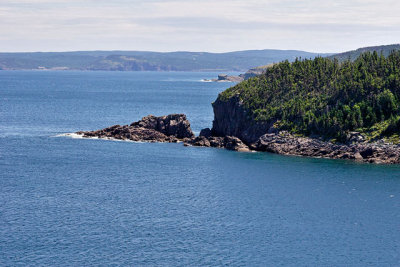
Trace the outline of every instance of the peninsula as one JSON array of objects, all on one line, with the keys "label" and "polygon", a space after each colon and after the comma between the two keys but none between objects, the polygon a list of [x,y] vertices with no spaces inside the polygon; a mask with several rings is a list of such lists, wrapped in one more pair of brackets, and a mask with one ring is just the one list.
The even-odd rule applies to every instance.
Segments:
[{"label": "peninsula", "polygon": [[296,60],[292,63],[285,61],[266,68],[264,73],[244,81],[222,92],[213,104],[214,118],[212,129],[203,129],[198,137],[194,136],[185,115],[177,114],[160,117],[149,116],[129,126],[115,126],[101,130],[89,132],[77,132],[84,137],[103,137],[138,141],[169,142],[182,141],[187,145],[225,148],[240,151],[264,151],[282,154],[325,158],[348,159],[372,163],[400,163],[400,51],[394,51],[387,56],[373,52],[362,53],[355,61],[348,60],[341,63],[336,59],[318,57],[314,59]]}]

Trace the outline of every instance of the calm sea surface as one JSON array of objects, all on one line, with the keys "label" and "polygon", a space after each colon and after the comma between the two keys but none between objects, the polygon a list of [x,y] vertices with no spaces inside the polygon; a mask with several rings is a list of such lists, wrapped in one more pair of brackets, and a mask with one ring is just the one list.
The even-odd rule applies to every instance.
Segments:
[{"label": "calm sea surface", "polygon": [[400,167],[369,165],[337,160],[310,159],[262,153],[240,153],[217,149],[184,147],[180,144],[162,144],[73,139],[56,135],[81,130],[93,130],[116,124],[127,124],[149,114],[186,113],[196,133],[202,128],[211,126],[213,115],[210,103],[231,83],[200,83],[201,78],[214,78],[216,73],[89,72],[68,72],[0,71],[0,266],[57,265],[80,266],[89,265],[178,266],[196,265],[269,266],[400,266]]}]

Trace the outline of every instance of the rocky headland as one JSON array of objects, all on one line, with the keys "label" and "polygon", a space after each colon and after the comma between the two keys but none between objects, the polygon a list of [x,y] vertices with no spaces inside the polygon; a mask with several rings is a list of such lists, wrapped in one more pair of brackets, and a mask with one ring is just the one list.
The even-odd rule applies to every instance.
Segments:
[{"label": "rocky headland", "polygon": [[205,79],[202,81],[211,82],[240,82],[244,80],[244,78],[239,75],[239,76],[223,74],[219,74],[217,78],[215,79]]},{"label": "rocky headland", "polygon": [[[203,129],[196,138],[191,130],[189,122],[184,114],[174,114],[160,117],[148,116],[137,122],[123,126],[117,125],[100,130],[76,133],[84,137],[92,137],[154,142],[183,142],[187,146],[197,146],[223,148],[238,151],[263,151],[281,154],[311,157],[355,160],[360,162],[394,164],[400,162],[400,52],[394,52],[387,57],[375,53],[362,54],[356,61],[341,64],[336,60],[317,58],[313,60],[297,60],[292,63],[286,61],[263,68],[262,74],[237,84],[221,93],[213,104],[214,117],[212,129]],[[223,75],[218,79],[227,80],[229,76]]]},{"label": "rocky headland", "polygon": [[266,69],[273,66],[275,64],[268,64],[270,65],[261,66],[254,68],[250,69],[244,73],[241,74],[236,76],[236,75],[219,74],[217,78],[215,79],[204,79],[204,81],[217,82],[241,82],[250,78],[255,77],[262,74],[266,71]]},{"label": "rocky headland", "polygon": [[373,163],[400,163],[400,52],[393,52],[386,57],[375,52],[362,54],[357,60],[344,62],[322,58],[298,60],[292,63],[285,61],[265,68],[262,74],[237,84],[221,93],[213,104],[214,114],[213,128],[208,131],[211,137],[198,137],[194,145],[208,145],[205,139],[220,137],[236,137],[251,150],[272,152],[282,154],[324,158],[347,159]]},{"label": "rocky headland", "polygon": [[185,146],[191,146],[221,148],[243,152],[258,151],[275,153],[285,155],[291,155],[321,158],[344,159],[356,160],[360,162],[393,164],[400,163],[400,145],[387,144],[381,140],[370,143],[365,141],[361,134],[353,132],[349,136],[348,144],[336,144],[316,138],[294,136],[286,131],[278,131],[271,125],[264,125],[245,120],[246,112],[239,102],[227,104],[215,102],[214,106],[215,118],[212,129],[204,128],[196,138],[193,133],[185,114],[174,114],[158,117],[151,115],[144,117],[139,121],[126,125],[117,125],[94,131],[80,131],[75,133],[85,138],[95,138],[149,142],[168,142],[172,143],[183,142]]}]

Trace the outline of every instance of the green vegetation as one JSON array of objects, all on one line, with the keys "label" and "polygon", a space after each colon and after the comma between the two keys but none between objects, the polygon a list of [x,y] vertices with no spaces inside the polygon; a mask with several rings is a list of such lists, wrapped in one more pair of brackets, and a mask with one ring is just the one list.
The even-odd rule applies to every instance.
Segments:
[{"label": "green vegetation", "polygon": [[341,62],[348,60],[354,61],[355,60],[362,54],[367,52],[371,52],[371,53],[375,51],[379,54],[382,54],[387,57],[391,52],[396,50],[400,50],[400,44],[393,44],[391,45],[386,45],[369,47],[365,47],[357,49],[358,50],[349,51],[333,55],[328,58],[333,59],[338,59],[340,63]]},{"label": "green vegetation", "polygon": [[395,138],[400,131],[400,51],[395,51],[386,57],[382,54],[366,52],[354,61],[345,61],[341,63],[336,59],[331,59],[318,57],[313,60],[297,60],[292,63],[285,61],[268,68],[264,74],[245,81],[221,93],[220,99],[224,101],[237,94],[248,109],[253,119],[261,121],[274,122],[277,127],[297,134],[316,135],[343,140],[348,131],[360,131],[371,139],[379,137]]}]

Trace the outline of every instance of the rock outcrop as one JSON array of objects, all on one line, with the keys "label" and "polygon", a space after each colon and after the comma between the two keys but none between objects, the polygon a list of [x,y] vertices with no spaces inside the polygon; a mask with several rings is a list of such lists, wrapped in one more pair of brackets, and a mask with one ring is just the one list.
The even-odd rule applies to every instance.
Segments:
[{"label": "rock outcrop", "polygon": [[123,140],[157,142],[173,142],[184,141],[188,139],[193,139],[194,135],[190,127],[190,123],[189,122],[184,114],[172,114],[170,115],[158,117],[151,115],[145,117],[140,120],[129,125],[116,125],[96,131],[81,131],[76,133],[85,137],[109,138]]},{"label": "rock outcrop", "polygon": [[242,74],[241,74],[238,76],[244,79],[242,80],[246,80],[251,78],[262,74],[266,72],[266,69],[273,66],[275,64],[268,64],[270,65],[260,66],[255,68],[249,69],[246,73]]},{"label": "rock outcrop", "polygon": [[224,148],[230,150],[238,151],[243,152],[247,152],[251,151],[249,147],[240,140],[239,138],[231,136],[220,137],[212,136],[207,137],[203,136],[200,136],[186,142],[185,141],[185,146],[200,146],[207,147]]},{"label": "rock outcrop", "polygon": [[209,79],[204,79],[204,81],[219,82],[235,82],[237,83],[243,81],[244,79],[241,75],[237,76],[224,74],[219,74],[217,79],[213,79],[207,80]]},{"label": "rock outcrop", "polygon": [[203,81],[222,82],[241,82],[243,81],[262,74],[266,72],[266,69],[274,65],[275,64],[268,64],[270,65],[261,66],[254,68],[250,69],[246,72],[237,76],[233,75],[221,74],[219,74],[217,79],[209,79],[211,80],[206,79]]},{"label": "rock outcrop", "polygon": [[231,98],[227,101],[224,101],[219,98],[212,104],[214,112],[214,118],[212,130],[212,135],[217,136],[233,136],[237,137],[247,144],[253,143],[261,136],[266,133],[272,125],[264,122],[257,122],[252,120],[248,112],[244,106],[238,95]]}]

